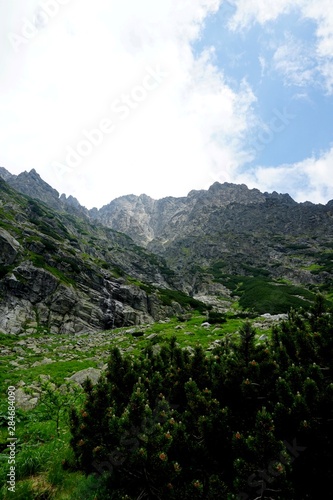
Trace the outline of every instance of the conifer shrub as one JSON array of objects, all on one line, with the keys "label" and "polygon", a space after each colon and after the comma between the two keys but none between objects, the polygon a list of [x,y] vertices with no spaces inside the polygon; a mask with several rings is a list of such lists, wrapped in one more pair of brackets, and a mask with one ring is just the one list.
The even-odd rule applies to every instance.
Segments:
[{"label": "conifer shrub", "polygon": [[193,352],[180,348],[175,337],[163,344],[159,353],[149,348],[138,358],[123,355],[116,347],[112,351],[105,377],[94,388],[88,381],[85,387],[86,399],[81,411],[73,410],[71,416],[72,446],[79,469],[99,482],[103,476],[103,497],[96,493],[96,499],[230,499],[234,498],[311,499],[324,498],[325,484],[332,484],[333,476],[332,446],[333,442],[332,420],[333,416],[333,326],[332,311],[327,311],[325,302],[319,297],[309,310],[291,311],[288,320],[273,328],[271,338],[258,343],[255,331],[249,322],[243,323],[237,343],[227,336],[209,355],[198,345]]},{"label": "conifer shrub", "polygon": [[221,313],[216,311],[209,311],[208,316],[208,322],[211,324],[222,324],[227,322],[227,317],[225,313]]}]

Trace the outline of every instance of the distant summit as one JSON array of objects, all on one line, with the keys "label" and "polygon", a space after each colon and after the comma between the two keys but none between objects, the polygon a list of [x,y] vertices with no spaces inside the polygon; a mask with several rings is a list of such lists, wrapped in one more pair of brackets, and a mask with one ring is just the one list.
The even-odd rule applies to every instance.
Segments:
[{"label": "distant summit", "polygon": [[87,216],[88,212],[86,208],[80,205],[79,201],[71,195],[67,198],[65,194],[59,196],[59,192],[44,181],[35,169],[30,170],[29,172],[25,171],[17,175],[12,175],[4,168],[0,167],[0,176],[12,187],[19,192],[26,195],[39,200],[45,203],[54,209],[58,210],[73,211],[76,213]]},{"label": "distant summit", "polygon": [[[140,255],[147,251],[157,259],[162,259],[176,289],[211,302],[211,296],[239,295],[240,303],[247,307],[256,307],[264,312],[272,312],[273,302],[275,312],[287,312],[286,304],[293,304],[299,300],[303,306],[312,296],[313,290],[326,292],[333,288],[333,200],[326,204],[298,203],[288,194],[262,192],[257,189],[250,189],[244,184],[222,183],[216,182],[206,190],[193,190],[185,197],[167,197],[156,200],[145,194],[120,196],[100,209],[87,210],[72,196],[61,195],[41,178],[35,169],[13,176],[2,167],[0,174],[19,192],[41,201],[59,213],[73,215],[98,227],[121,234],[125,245],[135,244]],[[87,234],[86,239],[89,244],[89,252],[95,253],[95,239]],[[133,264],[137,271],[145,273],[148,262]],[[279,294],[279,299],[269,300],[275,294]],[[124,265],[126,265],[125,249],[120,249],[124,254]],[[104,259],[103,266],[107,266],[108,259]]]},{"label": "distant summit", "polygon": [[257,189],[250,189],[244,184],[239,185],[230,183],[222,183],[216,182],[207,190],[192,190],[187,197],[167,197],[155,200],[146,195],[137,196],[133,195],[123,196],[112,201],[107,205],[103,206],[100,210],[94,209],[90,211],[90,215],[105,225],[109,227],[125,233],[132,237],[138,244],[146,246],[154,240],[162,239],[167,241],[176,239],[178,233],[187,234],[191,227],[194,219],[196,229],[201,227],[207,213],[227,207],[232,204],[237,204],[242,206],[255,205],[266,203],[270,200],[274,200],[291,205],[298,205],[288,194],[268,193],[262,193]]}]

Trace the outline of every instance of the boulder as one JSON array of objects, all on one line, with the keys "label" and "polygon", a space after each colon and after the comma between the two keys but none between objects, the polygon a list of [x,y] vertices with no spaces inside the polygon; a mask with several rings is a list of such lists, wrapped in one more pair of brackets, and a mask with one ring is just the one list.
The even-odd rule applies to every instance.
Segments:
[{"label": "boulder", "polygon": [[78,384],[82,386],[84,382],[88,379],[90,380],[93,385],[97,384],[102,372],[102,370],[93,368],[89,368],[78,371],[70,377],[65,380],[73,381]]},{"label": "boulder", "polygon": [[13,264],[18,253],[20,248],[20,245],[18,241],[10,235],[10,233],[0,227],[0,265],[7,266]]},{"label": "boulder", "polygon": [[16,403],[16,407],[25,411],[35,408],[38,402],[38,397],[35,397],[30,394],[27,394],[22,388],[18,388],[15,393]]}]

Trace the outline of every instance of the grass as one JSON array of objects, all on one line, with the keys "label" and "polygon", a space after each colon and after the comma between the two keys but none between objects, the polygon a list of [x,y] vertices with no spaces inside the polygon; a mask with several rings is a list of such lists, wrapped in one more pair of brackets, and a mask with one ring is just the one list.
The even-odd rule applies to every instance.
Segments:
[{"label": "grass", "polygon": [[304,268],[302,269],[307,270],[315,273],[318,272],[322,271],[324,269],[323,266],[322,266],[318,264],[312,264],[310,265],[302,267]]},{"label": "grass", "polygon": [[164,305],[171,306],[173,301],[177,302],[181,305],[185,307],[190,307],[201,312],[201,313],[211,308],[211,307],[193,298],[182,292],[168,289],[159,289],[159,297]]},{"label": "grass", "polygon": [[[3,387],[14,385],[20,380],[24,380],[27,385],[37,381],[40,374],[50,375],[52,380],[59,387],[65,379],[75,372],[88,367],[96,367],[108,357],[111,346],[117,346],[124,351],[131,347],[130,356],[140,355],[149,346],[161,344],[176,335],[178,345],[184,348],[200,345],[208,349],[214,341],[229,335],[234,335],[236,342],[238,337],[236,333],[244,322],[244,318],[237,318],[238,308],[234,312],[225,314],[226,322],[205,328],[201,325],[207,320],[206,314],[195,311],[184,320],[180,321],[175,318],[166,321],[144,326],[121,328],[92,336],[88,334],[71,337],[65,335],[49,336],[42,335],[22,336],[0,334],[0,344],[10,351],[16,347],[18,339],[33,341],[40,349],[49,348],[47,356],[53,359],[54,363],[25,369],[13,367],[5,364],[11,356],[4,357],[3,363],[7,370],[0,370],[0,382]],[[103,476],[87,477],[75,470],[75,463],[69,442],[71,437],[68,416],[64,413],[61,421],[59,438],[57,435],[55,421],[50,419],[50,414],[40,402],[35,409],[27,411],[17,410],[17,443],[16,470],[17,486],[14,498],[28,499],[76,500],[81,498],[92,500],[97,496],[103,498],[104,485]],[[71,352],[78,341],[86,342],[87,349],[83,352],[77,351],[78,359],[65,361],[59,360],[59,349],[63,348],[62,352]],[[7,430],[4,410],[6,404],[4,392],[0,409],[0,445],[7,442]],[[6,451],[0,453],[0,484],[5,482],[7,470]],[[37,354],[26,348],[25,363],[38,359],[42,359],[46,356],[45,352]],[[13,498],[4,486],[0,492],[0,498],[7,500]],[[93,355],[97,356],[98,361],[90,359]],[[266,332],[259,330],[258,336]],[[157,336],[149,338],[153,333]]]},{"label": "grass", "polygon": [[264,276],[249,276],[221,275],[219,281],[228,288],[232,290],[232,296],[239,297],[238,305],[244,310],[254,311],[259,314],[267,313],[274,314],[286,313],[292,308],[296,308],[305,307],[314,300],[315,294],[303,287],[293,285],[288,283],[275,281]]},{"label": "grass", "polygon": [[[208,329],[200,326],[207,320],[207,316],[195,311],[188,320],[179,322],[176,317],[165,323],[157,323],[144,327],[130,328],[122,328],[97,334],[93,337],[89,334],[71,337],[64,335],[51,336],[47,335],[10,335],[0,334],[0,345],[10,353],[2,356],[0,363],[0,384],[4,391],[9,384],[14,385],[23,380],[27,385],[38,379],[39,375],[49,375],[58,384],[63,383],[64,379],[83,369],[90,367],[97,368],[107,361],[111,347],[118,345],[124,351],[130,349],[135,356],[147,347],[176,335],[178,343],[183,347],[200,342],[205,347],[209,346],[211,342],[221,334],[235,332],[243,322],[243,318],[237,318],[231,313],[227,315],[227,322],[220,325],[213,325]],[[20,346],[24,354],[17,354],[16,350],[19,339],[34,343],[42,352],[38,354],[26,346]],[[37,361],[41,361],[45,358],[52,358],[53,363],[32,367],[31,365]],[[18,361],[18,356],[24,358],[18,362],[21,366],[17,367],[10,365],[10,361]],[[66,356],[74,356],[77,358],[68,360],[60,356],[61,352]],[[83,351],[75,348],[79,340],[84,344],[80,347]],[[152,334],[158,334],[153,340],[147,338]]]}]

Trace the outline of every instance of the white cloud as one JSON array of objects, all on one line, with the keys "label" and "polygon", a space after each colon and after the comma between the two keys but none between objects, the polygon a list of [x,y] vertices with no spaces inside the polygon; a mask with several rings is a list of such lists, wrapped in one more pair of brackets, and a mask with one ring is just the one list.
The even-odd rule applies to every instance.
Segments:
[{"label": "white cloud", "polygon": [[268,22],[276,20],[281,14],[285,14],[289,12],[300,4],[303,0],[281,0],[273,2],[268,2],[264,0],[233,0],[232,2],[236,7],[236,11],[230,22],[230,27],[235,30],[244,29],[256,23],[262,24],[262,25]]},{"label": "white cloud", "polygon": [[314,0],[307,2],[304,9],[304,16],[315,21],[317,24],[317,28],[316,32],[317,38],[316,54],[318,62],[318,68],[326,84],[326,89],[329,94],[333,94],[333,13],[331,0],[324,0],[319,3]]},{"label": "white cloud", "polygon": [[240,181],[247,183],[251,187],[255,187],[268,192],[276,191],[284,193],[288,192],[297,202],[311,201],[314,203],[321,203],[325,204],[329,200],[333,199],[333,145],[328,151],[324,152],[317,158],[313,157],[294,164],[287,165],[283,165],[276,167],[258,167],[243,175]]},{"label": "white cloud", "polygon": [[257,23],[264,26],[268,23],[278,20],[280,16],[294,12],[298,13],[300,19],[313,21],[316,25],[315,42],[313,48],[290,36],[275,50],[274,59],[276,69],[285,75],[286,82],[300,86],[309,84],[318,85],[318,79],[322,80],[322,85],[329,94],[333,94],[333,12],[331,0],[324,0],[320,2],[316,0],[281,0],[274,2],[268,2],[264,0],[234,0],[233,2],[237,9],[230,21],[230,28],[234,30],[245,30]]},{"label": "white cloud", "polygon": [[[100,206],[123,194],[144,192],[156,198],[168,195],[181,196],[191,190],[207,187],[216,180],[223,181],[256,183],[261,189],[286,191],[286,178],[293,193],[315,200],[333,198],[327,179],[331,178],[332,151],[297,164],[271,168],[260,167],[247,175],[239,176],[239,168],[253,160],[255,152],[249,152],[244,145],[250,142],[251,131],[264,130],[253,110],[256,98],[246,80],[232,88],[218,64],[214,48],[207,48],[200,56],[195,56],[191,44],[200,38],[206,19],[217,11],[223,0],[125,0],[121,3],[114,0],[68,0],[51,19],[40,13],[43,5],[57,4],[58,0],[29,0],[25,2],[0,0],[0,8],[4,14],[0,20],[0,59],[3,70],[0,79],[0,136],[2,141],[0,164],[15,173],[34,168],[52,185],[62,192],[74,195],[87,206]],[[303,87],[321,75],[328,91],[333,91],[332,51],[333,37],[333,16],[326,0],[320,6],[313,0],[281,0],[272,4],[261,0],[229,0],[238,7],[229,26],[241,32],[254,23],[264,25],[293,10],[299,10],[300,18],[313,20],[317,27],[315,42],[311,50],[292,35],[287,35],[274,49],[273,64],[286,81],[300,87],[297,98],[307,98]],[[84,131],[96,129],[104,118],[114,123],[113,133],[103,135],[103,144],[91,147],[91,152],[73,168],[59,168],[59,163],[65,163],[69,148],[77,149],[79,142],[86,139]],[[34,35],[15,50],[10,42],[9,34],[21,34],[28,22],[38,27]],[[165,75],[155,87],[142,93],[143,83],[152,69]],[[133,109],[126,105],[126,118],[121,119],[119,104],[130,96]],[[269,60],[266,54],[259,59],[263,79],[269,70]],[[111,106],[118,100],[118,112]]]},{"label": "white cloud", "polygon": [[285,42],[276,49],[273,58],[273,67],[282,74],[287,85],[294,85],[302,87],[314,84],[317,73],[315,60],[315,56],[311,54],[311,48],[304,41],[298,40],[289,33],[285,34]]},{"label": "white cloud", "polygon": [[[214,62],[214,49],[209,49],[198,58],[194,56],[191,44],[200,34],[206,18],[218,10],[221,0],[165,0],[158,2],[151,0],[126,0],[120,3],[108,0],[72,0],[58,9],[57,15],[48,19],[40,13],[41,5],[52,0],[30,0],[22,10],[15,1],[2,7],[5,14],[0,21],[0,33],[7,34],[1,56],[7,62],[6,75],[0,82],[3,91],[0,97],[0,132],[3,142],[0,163],[14,173],[35,168],[46,180],[60,191],[75,195],[87,206],[100,205],[121,194],[146,192],[152,196],[183,195],[192,189],[207,186],[215,179],[229,179],[234,169],[248,156],[241,148],[242,137],[256,121],[251,108],[255,97],[246,83],[242,83],[238,91],[231,89]],[[74,168],[55,168],[55,162],[64,164],[69,147],[76,149],[79,142],[85,139],[83,132],[95,129],[105,117],[115,123],[113,134],[105,135],[103,144],[92,148],[91,153]],[[134,92],[140,98],[140,90],[133,90],[141,85],[149,69],[158,69],[168,75],[135,106],[123,121],[111,108],[113,103]],[[25,20],[41,27],[31,39],[14,50],[8,37],[10,33],[21,34]]]}]

